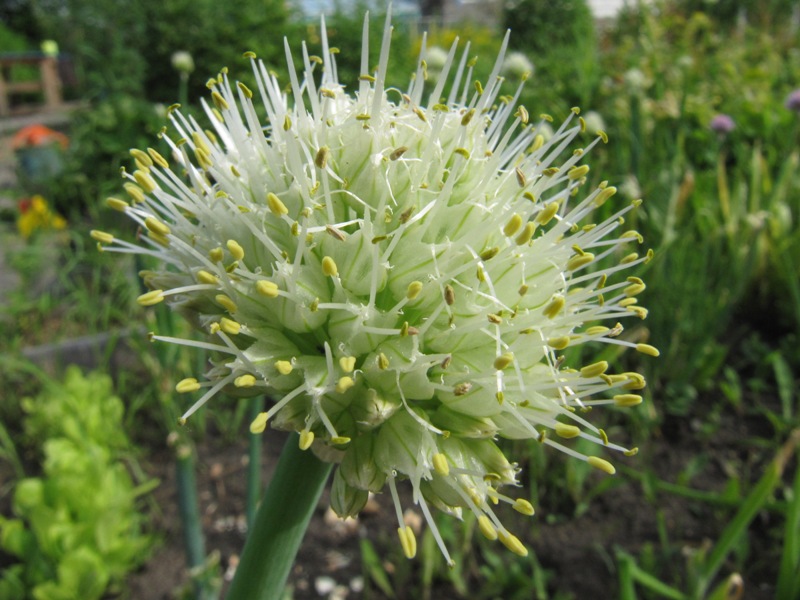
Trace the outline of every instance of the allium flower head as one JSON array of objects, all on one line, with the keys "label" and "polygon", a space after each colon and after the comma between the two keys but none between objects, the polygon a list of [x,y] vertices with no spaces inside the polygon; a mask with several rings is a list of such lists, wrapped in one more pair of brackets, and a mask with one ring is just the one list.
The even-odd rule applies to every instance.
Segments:
[{"label": "allium flower head", "polygon": [[789,110],[796,112],[800,114],[800,89],[796,89],[789,94],[785,102],[785,107]]},{"label": "allium flower head", "polygon": [[504,60],[501,73],[505,76],[509,77],[513,80],[517,81],[524,80],[532,76],[535,70],[535,66],[525,54],[521,52],[515,51],[507,54]]},{"label": "allium flower head", "polygon": [[735,129],[735,123],[732,117],[726,114],[717,114],[711,119],[709,126],[711,130],[721,135],[726,135]]},{"label": "allium flower head", "polygon": [[388,17],[377,70],[369,73],[366,20],[359,88],[350,94],[338,80],[334,56],[323,33],[320,59],[303,50],[302,73],[297,73],[287,45],[292,100],[285,97],[275,76],[250,54],[257,90],[232,82],[225,71],[210,82],[212,103],[204,105],[211,126],[207,129],[175,109],[170,113],[174,134],[164,134],[172,160],[152,149],[131,151],[137,166],[125,185],[132,202],[113,198],[108,203],[138,222],[142,231],[138,246],[98,231],[92,235],[109,250],[141,253],[161,259],[163,269],[143,274],[150,291],[138,299],[145,306],[166,301],[208,335],[204,342],[153,335],[152,340],[201,347],[214,355],[203,382],[193,378],[177,383],[179,392],[200,392],[185,419],[224,389],[267,394],[276,402],[250,425],[254,433],[271,426],[300,432],[300,446],[337,463],[331,496],[334,509],[342,516],[356,514],[372,493],[388,488],[397,507],[400,543],[408,557],[415,555],[415,536],[403,523],[397,483],[407,481],[446,558],[451,559],[431,517],[430,505],[456,516],[473,511],[482,532],[523,556],[527,549],[502,524],[493,506],[503,500],[524,514],[533,514],[533,506],[502,491],[518,484],[518,469],[496,445],[497,437],[538,440],[610,474],[615,469],[604,457],[583,455],[561,440],[578,437],[596,442],[598,450],[630,451],[613,443],[583,416],[592,405],[638,405],[644,380],[638,373],[609,374],[608,364],[566,365],[560,352],[587,342],[613,343],[656,356],[655,347],[623,340],[621,319],[647,315],[635,298],[646,286],[628,271],[649,258],[634,251],[642,236],[623,229],[624,215],[639,202],[624,205],[597,224],[589,217],[617,191],[604,183],[587,190],[586,152],[606,135],[602,133],[586,148],[569,149],[583,125],[576,109],[547,142],[515,96],[499,96],[505,41],[487,83],[474,83],[466,50],[458,60],[456,40],[433,90],[425,88],[423,57],[406,93],[386,86],[391,29]]}]

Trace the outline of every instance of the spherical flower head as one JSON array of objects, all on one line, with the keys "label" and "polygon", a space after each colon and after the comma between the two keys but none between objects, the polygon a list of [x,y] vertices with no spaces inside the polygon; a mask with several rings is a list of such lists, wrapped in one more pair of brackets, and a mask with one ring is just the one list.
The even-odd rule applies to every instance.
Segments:
[{"label": "spherical flower head", "polygon": [[735,123],[732,117],[726,114],[717,114],[712,119],[709,125],[712,131],[724,136],[732,132],[735,128]]},{"label": "spherical flower head", "polygon": [[502,524],[493,506],[502,500],[525,514],[533,514],[533,506],[502,491],[518,484],[518,467],[499,450],[498,438],[538,440],[610,474],[615,470],[606,459],[580,453],[563,440],[579,437],[596,442],[598,450],[633,452],[611,442],[583,416],[594,405],[638,405],[644,380],[638,373],[608,373],[608,363],[565,364],[562,351],[590,342],[613,344],[655,356],[655,348],[620,338],[622,319],[647,315],[636,299],[645,283],[626,272],[650,258],[632,249],[643,240],[636,231],[623,231],[624,216],[639,203],[622,204],[599,224],[590,220],[595,209],[613,198],[616,189],[604,183],[587,190],[587,153],[605,134],[580,149],[570,145],[585,127],[576,108],[547,140],[540,132],[552,119],[544,114],[536,124],[515,98],[499,96],[506,37],[488,82],[475,84],[467,54],[457,58],[456,40],[434,88],[426,88],[423,58],[406,92],[385,88],[392,27],[387,19],[377,71],[368,72],[367,21],[359,87],[352,95],[337,81],[335,60],[323,32],[320,58],[303,49],[302,74],[297,74],[287,45],[292,92],[290,101],[273,74],[249,52],[258,90],[231,83],[226,71],[210,82],[212,103],[207,103],[208,128],[174,109],[170,117],[175,134],[164,134],[173,162],[155,150],[131,150],[137,168],[126,176],[129,201],[111,197],[108,204],[136,221],[141,229],[138,246],[96,230],[92,235],[110,251],[141,253],[161,259],[164,268],[143,274],[150,291],[138,299],[145,307],[166,301],[208,336],[204,342],[153,335],[152,340],[200,347],[212,353],[211,367],[203,377],[179,381],[177,391],[200,394],[183,419],[223,390],[271,396],[276,402],[250,425],[254,433],[271,426],[300,432],[300,446],[338,464],[331,493],[333,508],[342,516],[357,514],[371,493],[389,489],[397,509],[399,540],[409,558],[416,552],[414,534],[403,523],[397,484],[406,480],[444,555],[451,560],[431,515],[431,506],[456,516],[473,511],[484,534],[522,555],[528,551]]},{"label": "spherical flower head", "polygon": [[796,89],[789,94],[785,102],[785,107],[789,110],[796,112],[800,115],[800,89]]},{"label": "spherical flower head", "polygon": [[526,79],[533,75],[535,70],[535,66],[525,54],[517,51],[507,53],[501,71],[503,75],[517,81]]},{"label": "spherical flower head", "polygon": [[183,74],[190,74],[195,70],[195,65],[191,53],[187,51],[176,51],[171,56],[171,63],[174,69]]}]

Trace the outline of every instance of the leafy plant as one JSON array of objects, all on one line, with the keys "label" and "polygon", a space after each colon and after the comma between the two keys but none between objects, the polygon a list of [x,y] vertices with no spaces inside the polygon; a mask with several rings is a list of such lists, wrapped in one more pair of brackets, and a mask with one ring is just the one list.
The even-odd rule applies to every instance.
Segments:
[{"label": "leafy plant", "polygon": [[22,479],[17,483],[13,498],[14,518],[0,517],[0,548],[21,561],[7,568],[0,579],[0,597],[11,599],[64,600],[79,598],[90,600],[102,597],[109,588],[118,587],[126,575],[147,556],[153,539],[142,532],[143,518],[137,511],[137,500],[155,486],[155,480],[135,485],[123,460],[122,449],[129,447],[122,426],[123,405],[120,399],[112,395],[108,376],[97,374],[85,377],[74,367],[68,370],[63,386],[51,384],[37,398],[24,400],[25,431],[41,445],[44,461],[42,476]]}]

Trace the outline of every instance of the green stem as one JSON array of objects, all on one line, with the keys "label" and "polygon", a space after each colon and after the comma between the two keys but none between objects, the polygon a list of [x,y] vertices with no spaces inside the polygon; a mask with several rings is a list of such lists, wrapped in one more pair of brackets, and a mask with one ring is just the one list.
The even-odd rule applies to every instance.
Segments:
[{"label": "green stem", "polygon": [[[249,441],[249,455],[247,475],[246,510],[248,530],[252,530],[255,523],[256,512],[260,498],[261,486],[261,462],[262,434],[250,434]],[[249,410],[249,422],[253,421],[263,409],[264,405],[264,398],[261,396],[256,396],[248,400]]]},{"label": "green stem", "polygon": [[330,473],[331,465],[316,458],[312,452],[299,450],[299,435],[292,433],[284,446],[275,472],[258,511],[253,529],[250,531],[228,595],[228,600],[274,600],[281,597],[289,573],[311,517]]},{"label": "green stem", "polygon": [[196,482],[194,470],[194,462],[191,448],[187,445],[181,444],[177,449],[176,467],[179,507],[183,528],[184,545],[189,569],[202,565],[205,559],[204,541],[200,521],[198,501],[196,491]]}]

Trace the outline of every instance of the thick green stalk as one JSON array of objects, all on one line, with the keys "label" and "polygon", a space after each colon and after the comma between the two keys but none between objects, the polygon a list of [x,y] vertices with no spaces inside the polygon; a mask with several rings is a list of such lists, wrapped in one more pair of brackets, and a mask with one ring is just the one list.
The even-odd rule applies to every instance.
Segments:
[{"label": "thick green stalk", "polygon": [[[252,530],[255,523],[256,512],[260,498],[261,488],[261,462],[262,434],[251,434],[249,438],[249,450],[247,476],[246,509],[247,522],[248,530]],[[264,405],[264,398],[261,396],[256,396],[248,400],[249,416],[249,422],[253,421],[263,409]]]},{"label": "thick green stalk", "polygon": [[289,573],[313,512],[330,473],[331,465],[316,458],[312,452],[299,450],[299,436],[294,432],[286,442],[274,474],[258,510],[254,525],[248,536],[246,544],[228,595],[228,600],[274,600],[281,597]]}]

